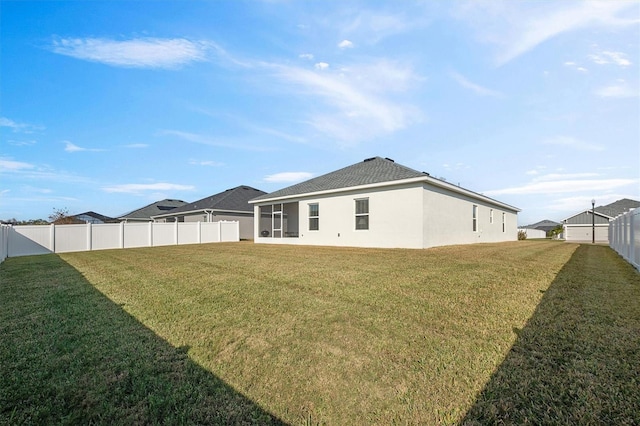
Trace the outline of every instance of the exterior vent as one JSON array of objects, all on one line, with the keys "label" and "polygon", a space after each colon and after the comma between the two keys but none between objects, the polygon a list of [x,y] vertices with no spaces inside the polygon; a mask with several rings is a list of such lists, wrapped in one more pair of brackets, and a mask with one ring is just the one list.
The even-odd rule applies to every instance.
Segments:
[{"label": "exterior vent", "polygon": [[376,157],[370,157],[372,158],[368,158],[363,161],[364,162],[368,162],[374,160],[375,160]]},{"label": "exterior vent", "polygon": [[387,157],[385,159],[391,162],[396,162],[394,160]]}]

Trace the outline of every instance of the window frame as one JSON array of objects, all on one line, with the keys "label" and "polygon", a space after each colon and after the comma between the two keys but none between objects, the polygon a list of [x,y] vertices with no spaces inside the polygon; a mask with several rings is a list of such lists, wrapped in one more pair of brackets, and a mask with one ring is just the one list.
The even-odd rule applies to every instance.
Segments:
[{"label": "window frame", "polygon": [[[319,203],[308,203],[308,225],[309,231],[319,231],[319,217],[320,219],[319,210]],[[315,215],[312,214],[314,213],[312,209],[315,205]],[[315,222],[315,227],[311,224]]]},{"label": "window frame", "polygon": [[478,205],[473,204],[472,207],[472,231],[474,232],[478,232],[478,215],[479,217],[478,210]]},{"label": "window frame", "polygon": [[[355,231],[364,231],[370,229],[370,221],[369,223],[370,215],[369,200],[368,196],[367,197],[354,199],[355,203],[354,202],[355,214]],[[360,202],[366,202],[366,212],[358,212],[358,208]],[[359,218],[366,218],[366,227],[359,227]]]}]

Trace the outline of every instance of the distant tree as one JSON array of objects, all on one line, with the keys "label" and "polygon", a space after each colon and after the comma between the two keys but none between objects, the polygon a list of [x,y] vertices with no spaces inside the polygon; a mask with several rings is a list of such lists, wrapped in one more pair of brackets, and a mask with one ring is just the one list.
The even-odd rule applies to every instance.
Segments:
[{"label": "distant tree", "polygon": [[549,231],[548,232],[548,236],[555,239],[556,238],[561,234],[563,233],[563,226],[564,225],[560,224],[553,229]]},{"label": "distant tree", "polygon": [[71,216],[70,216],[67,208],[60,209],[54,208],[53,213],[49,217],[49,222],[57,225],[78,223],[78,220]]}]

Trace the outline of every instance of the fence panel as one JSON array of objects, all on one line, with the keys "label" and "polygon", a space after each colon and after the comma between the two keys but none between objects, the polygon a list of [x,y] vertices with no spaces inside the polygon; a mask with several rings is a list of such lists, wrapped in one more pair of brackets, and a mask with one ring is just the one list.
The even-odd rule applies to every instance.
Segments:
[{"label": "fence panel", "polygon": [[178,224],[178,244],[195,244],[199,243],[199,238],[200,222],[185,222]]},{"label": "fence panel", "polygon": [[147,247],[153,244],[152,236],[149,234],[153,232],[151,228],[154,224],[144,223],[122,223],[123,243],[123,248]]},{"label": "fence panel", "polygon": [[636,268],[640,270],[640,208],[637,208],[615,218],[610,224],[610,228],[609,233],[612,238],[609,245],[613,249]]},{"label": "fence panel", "polygon": [[220,225],[220,241],[224,242],[228,242],[239,241],[239,226],[237,226],[238,222],[222,221],[217,223],[221,224]]},{"label": "fence panel", "polygon": [[5,260],[8,256],[8,252],[9,234],[11,231],[11,227],[7,225],[0,224],[0,263]]},{"label": "fence panel", "polygon": [[176,245],[176,223],[154,223],[153,228],[154,232],[153,239],[153,245],[155,246]]},{"label": "fence panel", "polygon": [[88,244],[89,238],[88,231],[89,227],[85,224],[80,225],[69,225],[56,227],[55,232],[55,236],[54,251],[57,253],[81,251],[91,250]]},{"label": "fence panel", "polygon": [[206,222],[201,224],[201,243],[206,243],[217,242],[221,241],[219,235],[219,222]]},{"label": "fence panel", "polygon": [[124,248],[206,243],[226,241],[239,241],[239,222],[223,222],[207,223],[131,223],[109,224],[58,225],[2,226],[0,236],[0,262],[7,257],[67,252]]},{"label": "fence panel", "polygon": [[17,226],[11,227],[8,240],[8,257],[12,257],[36,254],[45,254],[54,252],[54,227],[47,225],[28,225],[26,226]]},{"label": "fence panel", "polygon": [[92,233],[92,241],[91,250],[97,250],[121,248],[121,241],[120,224],[97,224],[92,226],[91,235]]}]

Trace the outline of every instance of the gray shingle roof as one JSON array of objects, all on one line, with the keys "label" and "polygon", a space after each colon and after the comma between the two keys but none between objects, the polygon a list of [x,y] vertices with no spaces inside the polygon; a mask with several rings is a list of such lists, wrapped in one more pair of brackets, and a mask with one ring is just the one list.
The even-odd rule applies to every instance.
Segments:
[{"label": "gray shingle roof", "polygon": [[248,186],[243,185],[227,190],[181,206],[174,209],[169,212],[161,212],[154,217],[171,216],[188,212],[208,210],[239,211],[253,212],[253,207],[247,202],[251,199],[266,194],[266,192]]},{"label": "gray shingle roof", "polygon": [[393,181],[427,176],[428,174],[414,170],[396,163],[392,160],[380,157],[373,157],[347,167],[282,189],[253,199],[256,201],[279,197],[296,195],[329,190]]},{"label": "gray shingle roof", "polygon": [[617,200],[613,203],[603,206],[596,207],[595,211],[613,218],[630,210],[636,208],[640,207],[640,202],[633,200],[624,198],[626,199]]},{"label": "gray shingle roof", "polygon": [[117,218],[122,220],[125,219],[151,220],[151,216],[158,215],[169,211],[175,208],[186,204],[186,202],[181,200],[165,199],[148,205],[128,213]]}]

